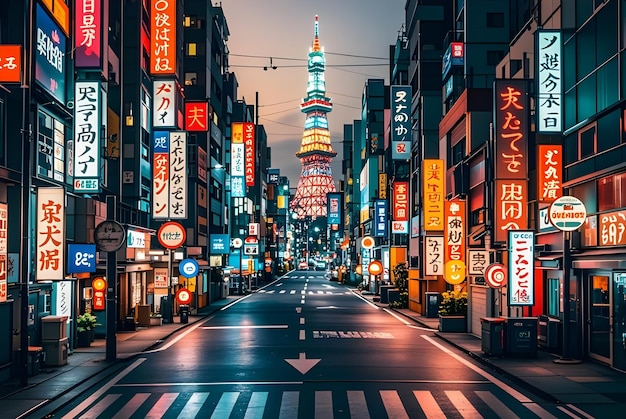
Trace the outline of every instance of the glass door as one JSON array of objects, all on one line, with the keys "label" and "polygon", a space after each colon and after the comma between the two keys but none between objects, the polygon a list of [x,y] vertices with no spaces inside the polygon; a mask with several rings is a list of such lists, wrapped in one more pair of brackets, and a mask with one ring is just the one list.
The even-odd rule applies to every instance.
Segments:
[{"label": "glass door", "polygon": [[590,296],[589,319],[589,355],[594,358],[597,358],[606,363],[610,363],[611,353],[611,322],[609,286],[610,274],[604,275],[589,275]]},{"label": "glass door", "polygon": [[626,273],[622,272],[613,273],[613,350],[613,366],[618,369],[626,371]]}]

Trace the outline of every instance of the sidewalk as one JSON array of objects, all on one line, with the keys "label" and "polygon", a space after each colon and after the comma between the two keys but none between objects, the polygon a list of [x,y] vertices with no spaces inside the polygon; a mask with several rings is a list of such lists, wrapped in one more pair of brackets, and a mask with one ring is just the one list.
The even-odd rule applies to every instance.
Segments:
[{"label": "sidewalk", "polygon": [[19,379],[0,384],[0,417],[15,418],[25,417],[39,408],[70,392],[79,385],[107,369],[117,365],[121,366],[123,362],[157,345],[179,330],[202,320],[242,296],[230,296],[225,299],[213,302],[210,306],[200,309],[199,314],[190,316],[187,324],[181,324],[179,316],[174,316],[174,323],[144,328],[139,328],[133,332],[118,332],[116,341],[117,357],[116,361],[106,362],[106,339],[96,339],[89,348],[75,348],[68,358],[67,364],[62,366],[43,366],[38,374],[28,377],[28,387],[21,387]]},{"label": "sidewalk", "polygon": [[[519,385],[544,398],[563,404],[575,404],[594,417],[623,417],[626,406],[626,374],[599,363],[589,360],[572,363],[559,363],[560,356],[539,350],[536,357],[493,357],[483,353],[481,338],[469,333],[443,333],[438,331],[438,318],[429,318],[407,309],[392,309],[396,312],[427,328],[433,329],[436,336],[456,347],[473,358],[505,376]],[[387,304],[373,302],[374,295],[361,295],[380,307],[388,308]]]}]

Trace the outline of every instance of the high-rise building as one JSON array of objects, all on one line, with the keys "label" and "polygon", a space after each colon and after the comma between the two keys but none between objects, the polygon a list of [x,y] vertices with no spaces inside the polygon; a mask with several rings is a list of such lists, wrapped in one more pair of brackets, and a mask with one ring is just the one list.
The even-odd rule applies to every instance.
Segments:
[{"label": "high-rise building", "polygon": [[302,169],[295,196],[291,204],[291,208],[300,218],[326,216],[327,212],[326,203],[326,194],[335,191],[331,170],[331,160],[337,154],[332,148],[328,126],[327,113],[332,110],[331,98],[326,97],[325,73],[325,55],[319,41],[319,31],[318,16],[315,16],[315,34],[313,44],[308,56],[308,71],[307,96],[301,105],[301,111],[307,115],[300,150],[295,154],[302,161]]}]

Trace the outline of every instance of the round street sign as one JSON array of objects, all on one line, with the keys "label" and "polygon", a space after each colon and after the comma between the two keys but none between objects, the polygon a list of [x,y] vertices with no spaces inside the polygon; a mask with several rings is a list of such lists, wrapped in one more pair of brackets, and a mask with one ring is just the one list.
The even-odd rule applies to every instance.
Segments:
[{"label": "round street sign", "polygon": [[164,247],[168,249],[176,249],[180,247],[185,243],[186,237],[186,232],[184,227],[180,223],[171,221],[165,223],[159,228],[158,233],[158,239],[160,244]]},{"label": "round street sign", "polygon": [[238,249],[242,247],[243,243],[242,239],[240,238],[234,238],[231,240],[232,246],[233,248]]},{"label": "round street sign", "polygon": [[369,249],[373,248],[375,244],[375,240],[373,237],[369,236],[365,236],[364,238],[363,236],[361,243],[361,247],[366,248],[364,249]]},{"label": "round street sign", "polygon": [[177,300],[179,304],[187,305],[191,302],[192,298],[192,294],[189,289],[185,288],[180,288],[176,293],[176,300]]},{"label": "round street sign", "polygon": [[456,285],[460,284],[465,281],[466,273],[466,266],[464,262],[460,260],[451,260],[446,262],[444,268],[444,277],[445,281],[452,285]]},{"label": "round street sign", "polygon": [[493,288],[499,288],[503,287],[506,283],[507,277],[506,268],[503,264],[499,263],[493,263],[488,266],[485,271],[485,280],[488,285]]},{"label": "round street sign", "polygon": [[585,204],[574,196],[563,196],[556,199],[551,205],[548,212],[548,216],[551,223],[558,229],[562,231],[575,231],[583,225],[586,219],[587,214]]},{"label": "round street sign", "polygon": [[121,248],[121,246],[126,242],[126,233],[124,228],[121,224],[114,220],[105,220],[96,227],[94,231],[94,239],[97,249],[104,252],[114,252]]},{"label": "round street sign", "polygon": [[383,271],[383,266],[381,262],[376,260],[373,260],[368,266],[368,270],[369,274],[374,275],[378,275],[382,273]]},{"label": "round street sign", "polygon": [[199,266],[196,260],[187,258],[179,262],[179,274],[187,278],[191,278],[197,275],[199,271]]}]

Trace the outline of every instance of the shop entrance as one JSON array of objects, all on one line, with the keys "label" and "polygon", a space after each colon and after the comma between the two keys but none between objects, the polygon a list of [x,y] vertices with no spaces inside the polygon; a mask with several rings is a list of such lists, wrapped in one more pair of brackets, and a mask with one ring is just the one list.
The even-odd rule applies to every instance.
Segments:
[{"label": "shop entrance", "polygon": [[615,272],[613,275],[613,316],[613,366],[618,369],[626,372],[626,272]]}]

